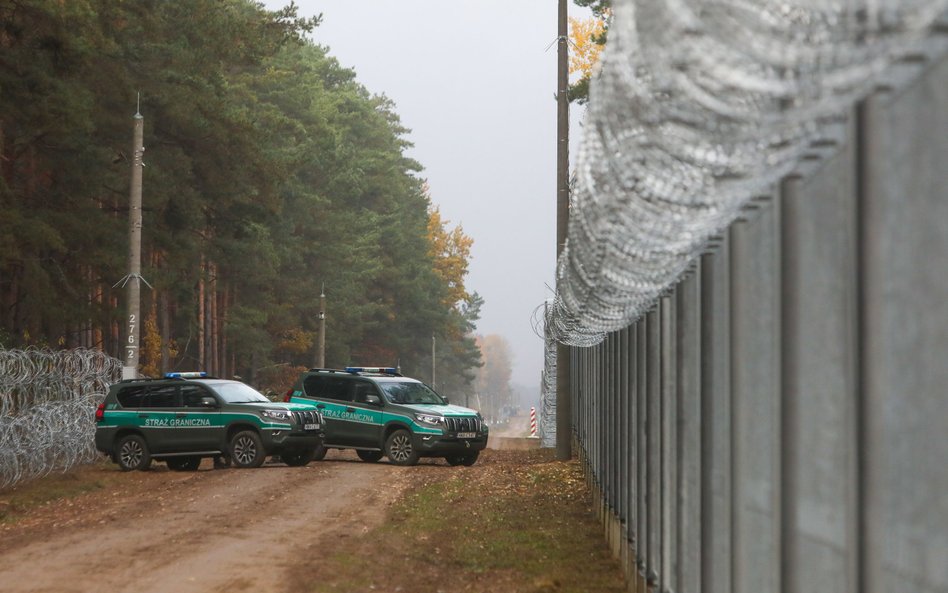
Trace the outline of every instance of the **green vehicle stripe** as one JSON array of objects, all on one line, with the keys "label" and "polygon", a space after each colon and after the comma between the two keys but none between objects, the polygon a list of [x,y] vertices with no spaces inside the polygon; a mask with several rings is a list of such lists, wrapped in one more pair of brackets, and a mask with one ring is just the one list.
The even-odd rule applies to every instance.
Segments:
[{"label": "green vehicle stripe", "polygon": [[[105,415],[106,420],[113,420],[116,424],[100,424],[102,428],[115,426],[149,428],[221,428],[238,421],[249,421],[259,429],[276,430],[287,430],[292,428],[292,424],[265,420],[255,413],[227,412],[202,412],[166,411],[162,410],[148,411],[106,410]],[[149,417],[143,418],[139,415],[144,413]],[[208,423],[196,423],[204,419]],[[197,416],[189,419],[188,416]]]},{"label": "green vehicle stripe", "polygon": [[[345,409],[353,406],[345,404],[339,404],[327,401],[319,401],[301,397],[291,396],[291,402],[305,405],[314,408],[320,403],[326,406],[319,410],[326,419],[345,421],[382,426],[394,421],[401,421],[407,424],[414,433],[421,434],[440,435],[444,434],[441,429],[423,426],[417,423],[414,417],[409,414],[389,411],[375,412],[370,410],[360,409],[358,415],[346,414]],[[375,420],[374,415],[380,415],[381,419]]]}]

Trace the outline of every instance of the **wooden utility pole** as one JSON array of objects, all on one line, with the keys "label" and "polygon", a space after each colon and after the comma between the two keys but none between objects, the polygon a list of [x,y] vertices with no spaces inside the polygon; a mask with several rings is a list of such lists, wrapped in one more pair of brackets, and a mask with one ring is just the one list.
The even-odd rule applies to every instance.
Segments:
[{"label": "wooden utility pole", "polygon": [[[566,244],[569,212],[569,138],[568,21],[567,0],[559,0],[558,15],[557,150],[557,260]],[[570,347],[557,342],[556,369],[556,459],[567,460],[571,458],[571,436]]]},{"label": "wooden utility pole", "polygon": [[133,117],[134,125],[132,154],[133,154],[129,210],[129,272],[124,280],[127,291],[128,316],[127,320],[128,334],[125,344],[125,354],[122,373],[122,379],[138,379],[139,352],[141,319],[140,311],[141,269],[142,198],[143,140],[143,116],[137,111]]}]

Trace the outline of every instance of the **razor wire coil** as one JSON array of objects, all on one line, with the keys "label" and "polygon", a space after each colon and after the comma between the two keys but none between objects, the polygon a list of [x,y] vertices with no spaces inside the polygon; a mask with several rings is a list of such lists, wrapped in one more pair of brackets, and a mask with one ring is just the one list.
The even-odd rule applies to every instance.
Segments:
[{"label": "razor wire coil", "polygon": [[104,399],[110,385],[121,377],[121,362],[95,349],[49,350],[32,348],[23,350],[0,350],[0,489],[56,471],[64,471],[78,464],[94,460],[95,409]]},{"label": "razor wire coil", "polygon": [[598,344],[607,333],[626,327],[647,311],[673,285],[755,197],[769,194],[779,179],[795,171],[805,156],[822,147],[845,142],[841,131],[852,106],[880,86],[899,88],[913,78],[913,65],[948,51],[945,19],[948,0],[754,0],[673,0],[666,2],[616,0],[601,70],[591,83],[586,122],[571,195],[568,240],[557,264],[557,293],[544,318],[547,329],[558,342],[583,347]]}]

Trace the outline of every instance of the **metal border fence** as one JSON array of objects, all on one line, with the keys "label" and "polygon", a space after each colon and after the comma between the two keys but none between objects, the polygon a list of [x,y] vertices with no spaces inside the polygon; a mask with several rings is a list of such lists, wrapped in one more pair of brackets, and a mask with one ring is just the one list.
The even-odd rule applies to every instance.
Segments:
[{"label": "metal border fence", "polygon": [[816,146],[798,171],[756,202],[696,261],[687,275],[642,318],[590,348],[571,348],[573,438],[600,506],[608,541],[624,566],[634,590],[691,593],[799,593],[821,591],[848,593],[948,593],[948,230],[948,58],[909,66],[926,71],[905,89],[881,89],[857,106],[835,134],[840,142],[824,151]]}]

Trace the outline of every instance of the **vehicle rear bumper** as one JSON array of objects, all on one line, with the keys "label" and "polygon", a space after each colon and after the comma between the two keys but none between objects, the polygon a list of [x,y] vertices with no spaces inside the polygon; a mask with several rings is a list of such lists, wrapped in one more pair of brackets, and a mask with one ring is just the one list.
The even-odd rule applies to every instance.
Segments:
[{"label": "vehicle rear bumper", "polygon": [[95,432],[94,439],[95,447],[99,452],[111,455],[117,429],[117,427],[111,426],[109,427],[97,427]]}]

